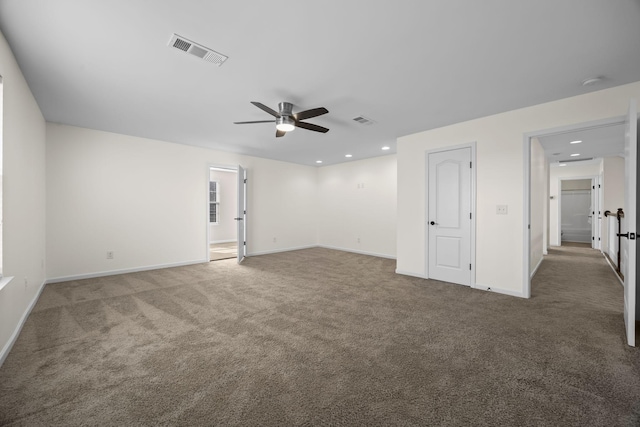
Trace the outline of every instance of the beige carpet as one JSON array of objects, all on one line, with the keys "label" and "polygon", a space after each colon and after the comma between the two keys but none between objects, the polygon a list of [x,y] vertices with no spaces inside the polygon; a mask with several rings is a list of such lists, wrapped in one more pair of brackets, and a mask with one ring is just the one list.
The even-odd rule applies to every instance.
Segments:
[{"label": "beige carpet", "polygon": [[237,258],[237,242],[228,242],[226,243],[210,244],[210,261],[216,261],[220,260],[233,258]]},{"label": "beige carpet", "polygon": [[245,425],[313,426],[320,425],[493,426],[637,426],[640,422],[640,352],[625,345],[622,314],[622,288],[602,257],[594,250],[564,247],[551,251],[535,278],[532,298],[528,300],[394,274],[395,261],[319,248],[248,258],[241,266],[230,260],[191,266],[48,285],[0,372],[0,425],[128,425]]}]

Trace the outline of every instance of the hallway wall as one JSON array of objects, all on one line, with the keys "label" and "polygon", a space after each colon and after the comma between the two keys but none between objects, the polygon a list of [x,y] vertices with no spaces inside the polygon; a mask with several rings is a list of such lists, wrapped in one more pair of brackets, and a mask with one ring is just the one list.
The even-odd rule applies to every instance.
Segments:
[{"label": "hallway wall", "polygon": [[[525,296],[525,260],[523,255],[525,230],[523,189],[524,185],[524,148],[523,137],[526,133],[625,115],[631,98],[640,98],[640,82],[629,84],[547,103],[454,124],[398,138],[398,225],[397,234],[398,256],[397,271],[420,277],[426,276],[427,253],[425,221],[425,151],[477,142],[477,236],[476,251],[477,257],[476,282],[478,286],[513,295]],[[508,215],[497,215],[496,205],[508,205]]]}]

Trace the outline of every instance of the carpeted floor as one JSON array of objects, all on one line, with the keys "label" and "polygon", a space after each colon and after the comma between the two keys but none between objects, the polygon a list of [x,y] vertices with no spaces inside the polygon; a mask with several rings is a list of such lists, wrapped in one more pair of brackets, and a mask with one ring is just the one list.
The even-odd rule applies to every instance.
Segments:
[{"label": "carpeted floor", "polygon": [[622,287],[597,250],[563,247],[550,251],[534,279],[529,300],[394,274],[395,261],[319,248],[248,258],[239,266],[235,260],[48,285],[0,372],[0,425],[249,425],[567,426],[637,426],[640,422],[640,352],[625,345],[622,311]]}]

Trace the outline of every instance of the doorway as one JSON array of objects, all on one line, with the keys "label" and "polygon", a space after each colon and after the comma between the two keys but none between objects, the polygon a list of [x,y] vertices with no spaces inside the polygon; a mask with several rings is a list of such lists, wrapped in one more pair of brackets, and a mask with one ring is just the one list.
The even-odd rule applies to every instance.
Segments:
[{"label": "doorway", "polygon": [[[624,192],[624,181],[623,174],[611,173],[625,169],[620,167],[624,154],[624,130],[625,116],[531,132],[524,135],[525,177],[524,191],[525,195],[524,224],[524,258],[523,297],[531,297],[531,278],[536,272],[549,248],[562,245],[563,236],[566,243],[576,238],[572,235],[562,236],[561,215],[562,181],[572,179],[587,179],[591,181],[591,218],[587,218],[587,222],[591,227],[591,247],[604,251],[602,239],[607,237],[607,228],[605,222],[604,213],[607,209],[615,211]],[[581,227],[583,233],[589,233],[584,223]]]},{"label": "doorway", "polygon": [[[558,167],[565,166],[567,163],[582,159],[599,161],[600,171],[598,186],[591,189],[606,203],[598,205],[598,220],[607,211],[612,212],[606,201],[613,191],[602,189],[602,183],[607,184],[614,174],[607,174],[606,159],[624,161],[624,178],[619,181],[617,186],[623,198],[627,231],[623,229],[619,235],[627,240],[623,252],[626,256],[627,275],[624,279],[624,301],[622,301],[627,341],[630,346],[635,346],[635,323],[640,317],[636,310],[637,298],[636,285],[636,233],[629,231],[637,228],[636,213],[637,166],[638,126],[637,104],[635,100],[630,100],[628,112],[625,116],[576,125],[524,134],[524,158],[525,162],[524,191],[525,195],[524,218],[525,222],[524,237],[524,275],[523,296],[529,298],[531,294],[531,280],[538,266],[532,269],[531,261],[534,257],[532,243],[536,238],[531,231],[537,223],[545,223],[539,218],[532,217],[532,207],[541,201],[541,192],[533,192],[531,183],[535,180],[534,169],[535,162],[540,160],[541,156],[548,162],[553,159],[554,153],[545,149],[543,154],[534,155],[534,148],[541,146],[539,139],[546,136],[559,136],[564,139],[565,148],[573,144],[583,143],[583,138],[575,138],[576,134],[581,132],[616,131],[611,144],[601,141],[589,150],[567,149],[556,153],[563,157],[555,161]],[[591,154],[592,159],[585,158],[584,152]],[[548,229],[544,229],[539,233],[548,233]],[[554,150],[561,146],[553,146]]]},{"label": "doorway", "polygon": [[557,229],[559,234],[557,238],[558,246],[572,246],[587,247],[595,249],[600,249],[601,234],[600,223],[602,216],[599,193],[599,176],[584,178],[575,178],[571,177],[559,178],[558,191],[558,225]]},{"label": "doorway", "polygon": [[238,202],[237,177],[238,173],[236,169],[217,167],[209,167],[209,220],[208,227],[209,261],[217,261],[229,259],[236,259],[238,255],[238,242],[236,218]]}]

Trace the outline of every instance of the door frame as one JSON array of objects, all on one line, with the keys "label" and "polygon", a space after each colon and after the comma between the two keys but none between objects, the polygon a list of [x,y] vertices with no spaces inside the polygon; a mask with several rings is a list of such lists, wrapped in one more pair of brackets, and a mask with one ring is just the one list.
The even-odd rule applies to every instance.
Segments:
[{"label": "door frame", "polygon": [[524,172],[523,181],[523,259],[522,282],[522,297],[527,298],[531,298],[530,252],[531,246],[531,237],[530,233],[531,221],[531,139],[534,138],[557,134],[567,133],[576,131],[608,126],[624,124],[626,116],[616,116],[610,118],[573,124],[523,133],[523,168]]},{"label": "door frame", "polygon": [[[238,165],[214,164],[208,164],[206,171],[206,191],[207,191],[205,211],[206,215],[206,254],[205,259],[209,262],[211,261],[210,254],[210,248],[211,234],[209,218],[210,218],[209,208],[210,204],[210,194],[209,190],[210,174],[211,169],[222,169],[226,170],[230,173],[238,173]],[[236,187],[236,193],[239,191]],[[238,237],[236,235],[236,240]]]},{"label": "door frame", "polygon": [[425,151],[425,216],[424,220],[425,236],[425,266],[424,277],[429,279],[429,231],[430,227],[428,226],[429,200],[428,194],[429,188],[429,155],[432,154],[466,148],[470,148],[471,154],[470,154],[472,165],[470,173],[471,177],[470,190],[470,208],[472,216],[470,227],[470,260],[472,267],[470,273],[470,288],[476,288],[476,233],[477,211],[476,206],[477,162],[476,151],[477,141],[438,148],[436,149]]},{"label": "door frame", "polygon": [[[562,246],[562,242],[561,238],[562,234],[561,217],[562,209],[562,181],[584,180],[589,179],[592,187],[599,185],[599,175],[589,175],[587,176],[576,176],[558,177],[558,195],[557,212],[558,224],[557,241],[561,247]],[[591,244],[593,249],[598,249],[595,237],[601,238],[601,232],[600,227],[597,222],[592,225],[592,239]],[[595,207],[596,211],[599,211],[600,207],[599,193],[597,188],[591,188],[591,198],[595,198]],[[597,221],[598,214],[594,214],[592,221]],[[595,227],[595,234],[593,231]]]}]

